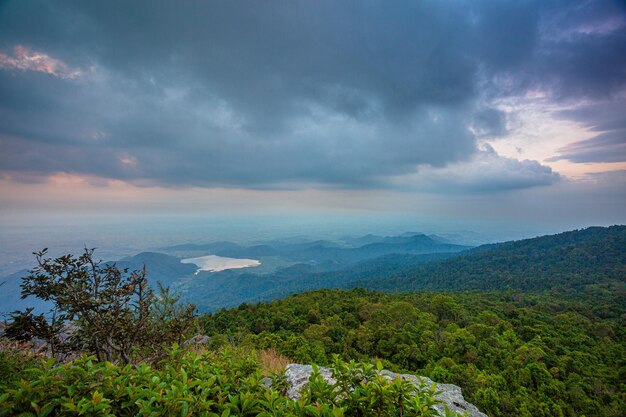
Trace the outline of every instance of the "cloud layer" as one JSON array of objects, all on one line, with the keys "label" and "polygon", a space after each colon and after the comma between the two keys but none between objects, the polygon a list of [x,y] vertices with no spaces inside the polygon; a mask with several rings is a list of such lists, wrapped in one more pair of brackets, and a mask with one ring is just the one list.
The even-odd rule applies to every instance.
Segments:
[{"label": "cloud layer", "polygon": [[597,137],[564,147],[554,158],[578,162],[624,162],[624,113],[601,111],[602,106],[626,110],[626,54],[626,12],[619,2],[549,2],[431,1],[409,2],[273,2],[260,5],[247,2],[195,3],[186,7],[170,2],[87,2],[69,1],[7,2],[0,6],[0,167],[3,177],[31,183],[60,172],[142,185],[264,188],[395,188],[402,182],[409,189],[422,189],[427,182],[449,191],[499,191],[553,184],[560,176],[539,162],[501,157],[480,143],[493,137],[506,137],[508,130],[505,115],[492,104],[498,98],[540,91],[554,102],[582,103],[559,115],[580,122],[582,127],[597,130]]}]

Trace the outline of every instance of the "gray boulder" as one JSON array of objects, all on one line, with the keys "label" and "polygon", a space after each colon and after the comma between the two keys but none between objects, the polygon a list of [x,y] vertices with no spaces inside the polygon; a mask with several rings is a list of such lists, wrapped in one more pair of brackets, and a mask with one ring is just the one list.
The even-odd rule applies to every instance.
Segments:
[{"label": "gray boulder", "polygon": [[193,346],[197,347],[201,345],[209,345],[211,341],[210,337],[206,335],[196,335],[191,338],[187,340],[183,343],[183,347],[186,347]]},{"label": "gray boulder", "polygon": [[[462,395],[461,388],[455,385],[449,384],[442,384],[436,383],[436,390],[441,393],[434,396],[443,403],[435,406],[434,407],[440,415],[445,416],[444,404],[453,412],[471,417],[487,417],[487,415],[479,411],[474,405],[467,402]],[[293,399],[300,399],[300,392],[308,382],[313,370],[312,365],[290,364],[286,366],[285,377],[289,387],[286,395]],[[424,377],[407,374],[397,374],[387,370],[381,370],[380,374],[391,380],[398,378],[412,382],[417,388],[421,383],[430,388],[434,382],[428,378]],[[328,383],[332,384],[336,382],[332,377],[332,370],[329,368],[320,367],[319,371],[322,376]]]}]

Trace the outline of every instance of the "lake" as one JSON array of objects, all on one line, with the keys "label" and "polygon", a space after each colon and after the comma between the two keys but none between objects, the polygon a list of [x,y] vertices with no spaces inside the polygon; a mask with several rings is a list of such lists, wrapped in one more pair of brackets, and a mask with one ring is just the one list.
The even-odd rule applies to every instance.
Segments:
[{"label": "lake", "polygon": [[206,256],[192,258],[182,259],[180,263],[191,263],[197,265],[199,269],[195,272],[197,274],[202,271],[216,272],[231,269],[235,269],[251,267],[255,267],[261,265],[261,261],[250,259],[244,259],[223,257],[214,255],[208,255]]}]

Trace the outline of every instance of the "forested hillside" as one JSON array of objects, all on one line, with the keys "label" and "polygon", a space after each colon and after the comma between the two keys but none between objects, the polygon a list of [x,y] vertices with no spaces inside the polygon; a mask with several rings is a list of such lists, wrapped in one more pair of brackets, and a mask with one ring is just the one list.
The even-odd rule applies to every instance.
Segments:
[{"label": "forested hillside", "polygon": [[553,235],[494,245],[486,245],[466,252],[454,258],[420,265],[392,274],[380,274],[352,282],[349,286],[394,291],[431,290],[497,290],[516,289],[526,291],[556,290],[574,292],[611,287],[616,291],[623,291],[626,280],[626,226],[613,226],[607,228],[595,227]]},{"label": "forested hillside", "polygon": [[326,364],[335,353],[345,359],[372,361],[382,357],[385,367],[429,376],[435,380],[460,385],[469,401],[491,416],[623,416],[626,412],[626,354],[624,317],[616,307],[625,300],[617,296],[603,301],[591,300],[585,302],[511,292],[486,294],[474,293],[437,293],[386,294],[356,290],[348,291],[324,290],[292,296],[276,302],[242,306],[203,317],[204,327],[215,345],[234,343],[261,349],[274,348],[296,361]]},{"label": "forested hillside", "polygon": [[434,253],[421,255],[403,254],[392,254],[360,262],[349,267],[335,271],[323,271],[327,264],[321,266],[301,263],[284,268],[272,273],[264,274],[248,273],[235,270],[225,270],[190,280],[182,285],[187,299],[197,304],[202,311],[214,311],[221,307],[234,307],[244,302],[253,303],[273,300],[303,291],[325,288],[341,288],[350,286],[352,282],[368,276],[384,276],[409,270],[409,268],[438,259],[443,259],[456,255],[456,253]]}]

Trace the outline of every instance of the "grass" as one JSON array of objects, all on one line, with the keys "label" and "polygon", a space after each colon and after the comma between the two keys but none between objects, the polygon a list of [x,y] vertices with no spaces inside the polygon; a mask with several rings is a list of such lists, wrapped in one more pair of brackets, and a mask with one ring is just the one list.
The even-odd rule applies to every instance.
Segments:
[{"label": "grass", "polygon": [[274,348],[269,349],[261,350],[256,352],[256,353],[262,374],[266,376],[274,374],[283,373],[285,369],[286,365],[294,362],[288,358],[280,353]]}]

